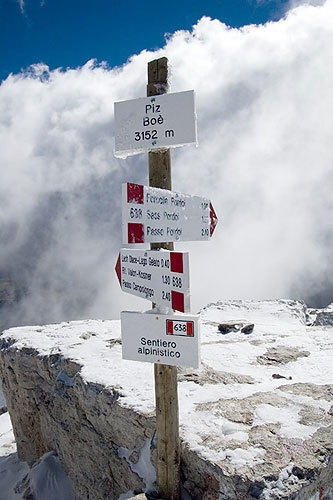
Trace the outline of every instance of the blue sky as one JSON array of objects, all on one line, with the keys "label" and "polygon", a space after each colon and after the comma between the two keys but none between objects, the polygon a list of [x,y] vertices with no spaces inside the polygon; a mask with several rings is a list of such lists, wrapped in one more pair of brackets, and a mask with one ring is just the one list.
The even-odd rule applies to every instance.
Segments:
[{"label": "blue sky", "polygon": [[89,59],[96,58],[98,62],[105,61],[112,67],[124,64],[131,55],[136,54],[145,49],[152,50],[162,47],[165,43],[165,35],[180,29],[190,29],[203,15],[215,18],[233,27],[238,27],[249,24],[260,24],[270,20],[276,20],[283,16],[289,2],[280,0],[170,0],[163,2],[128,0],[0,0],[0,80],[6,78],[9,73],[17,73],[32,64],[42,62],[48,65],[50,69],[83,66]]},{"label": "blue sky", "polygon": [[[333,301],[332,236],[333,153],[332,149],[333,73],[330,69],[333,50],[333,0],[245,1],[165,2],[166,7],[156,12],[150,2],[60,0],[25,0],[21,10],[17,0],[0,0],[1,77],[6,78],[0,86],[0,278],[11,278],[22,290],[28,290],[18,309],[9,312],[8,324],[33,324],[91,317],[116,318],[122,309],[147,307],[146,301],[121,292],[114,268],[121,246],[121,183],[148,184],[147,154],[121,159],[114,157],[114,102],[145,96],[147,61],[166,55],[170,65],[170,91],[195,90],[198,144],[172,150],[172,184],[175,191],[210,198],[220,221],[211,241],[176,243],[180,250],[189,251],[191,256],[191,308],[194,313],[210,302],[227,299],[302,298],[309,306],[326,305]],[[109,65],[85,64],[94,58]],[[173,34],[177,29],[188,29],[170,37],[164,38],[165,33]],[[20,69],[35,64],[31,71],[20,74]],[[241,30],[236,27],[256,23]],[[279,21],[261,24],[268,19]]]}]

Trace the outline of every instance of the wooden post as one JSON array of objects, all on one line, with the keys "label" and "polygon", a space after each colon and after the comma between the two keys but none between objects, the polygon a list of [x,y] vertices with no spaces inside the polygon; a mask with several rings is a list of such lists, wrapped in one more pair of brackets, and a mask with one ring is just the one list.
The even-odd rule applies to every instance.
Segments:
[{"label": "wooden post", "polygon": [[[156,413],[157,447],[157,483],[159,495],[167,500],[178,500],[180,496],[180,463],[179,440],[179,422],[177,380],[177,368],[173,366],[154,364]],[[155,187],[171,190],[171,161],[169,148],[164,150],[148,153],[149,159],[149,185]],[[164,57],[148,63],[148,75],[147,96],[159,95],[168,92],[168,59]],[[173,250],[173,242],[158,243],[151,243],[151,249],[163,248],[169,250]]]}]

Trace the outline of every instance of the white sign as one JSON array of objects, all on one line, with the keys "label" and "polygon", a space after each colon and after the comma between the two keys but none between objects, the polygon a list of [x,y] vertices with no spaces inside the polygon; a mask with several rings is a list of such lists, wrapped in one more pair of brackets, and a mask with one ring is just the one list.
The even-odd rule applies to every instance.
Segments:
[{"label": "white sign", "polygon": [[122,354],[123,359],[178,366],[187,366],[195,368],[199,368],[200,364],[199,347],[199,336],[198,315],[168,315],[156,314],[152,311],[148,313],[130,312],[121,312]]},{"label": "white sign", "polygon": [[209,199],[177,193],[167,190],[130,183],[122,185],[122,208],[123,244],[151,242],[192,241],[208,240],[212,235],[217,223],[217,216]]},{"label": "white sign", "polygon": [[181,312],[188,312],[190,308],[189,273],[189,257],[188,253],[162,250],[151,250],[121,249],[115,268],[122,291],[145,298],[156,304],[168,307]]},{"label": "white sign", "polygon": [[196,122],[194,99],[194,90],[182,92],[166,94],[114,103],[115,131],[115,155],[121,157],[161,148],[181,146],[186,144],[197,143]]}]

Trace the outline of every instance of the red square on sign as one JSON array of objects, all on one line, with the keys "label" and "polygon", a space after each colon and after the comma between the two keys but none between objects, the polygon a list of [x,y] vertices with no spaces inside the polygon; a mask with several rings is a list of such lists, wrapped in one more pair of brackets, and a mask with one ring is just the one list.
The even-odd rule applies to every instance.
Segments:
[{"label": "red square on sign", "polygon": [[193,327],[193,323],[192,321],[188,321],[187,324],[187,336],[193,337],[194,336]]},{"label": "red square on sign", "polygon": [[182,312],[185,312],[184,297],[184,293],[179,292],[171,290],[171,305],[172,309]]},{"label": "red square on sign", "polygon": [[132,203],[143,204],[144,202],[144,187],[145,186],[132,183],[127,183],[127,201],[128,203]]},{"label": "red square on sign", "polygon": [[167,320],[167,334],[172,335],[173,333],[173,320]]},{"label": "red square on sign", "polygon": [[183,273],[183,254],[180,252],[171,252],[170,255],[170,268],[171,272]]},{"label": "red square on sign", "polygon": [[144,228],[143,224],[139,223],[128,223],[128,243],[144,243]]}]

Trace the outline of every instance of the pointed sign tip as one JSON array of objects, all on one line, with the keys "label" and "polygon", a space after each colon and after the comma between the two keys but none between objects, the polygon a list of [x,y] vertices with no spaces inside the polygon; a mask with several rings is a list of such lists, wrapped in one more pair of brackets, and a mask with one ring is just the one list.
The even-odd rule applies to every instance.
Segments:
[{"label": "pointed sign tip", "polygon": [[215,230],[218,220],[216,213],[213,207],[212,203],[210,203],[210,236],[212,237],[213,234]]},{"label": "pointed sign tip", "polygon": [[121,284],[121,268],[120,253],[119,253],[115,268],[115,271],[117,275],[120,286]]}]

